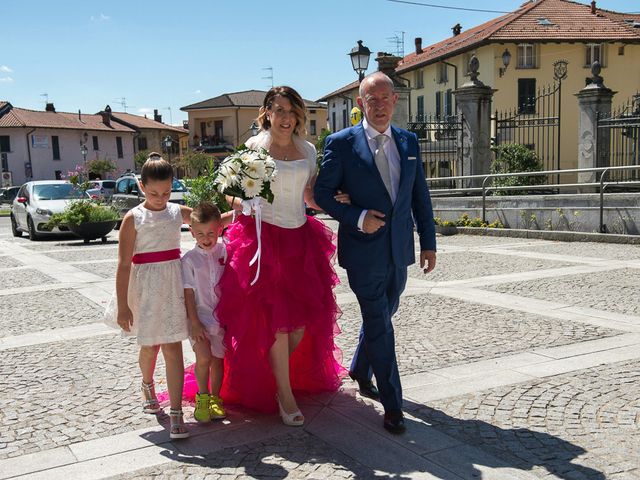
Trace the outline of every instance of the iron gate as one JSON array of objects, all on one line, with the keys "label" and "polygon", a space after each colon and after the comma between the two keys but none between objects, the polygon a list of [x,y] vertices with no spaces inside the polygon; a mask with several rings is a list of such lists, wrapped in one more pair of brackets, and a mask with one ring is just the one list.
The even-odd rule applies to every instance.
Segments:
[{"label": "iron gate", "polygon": [[407,129],[417,135],[420,147],[426,178],[443,178],[442,182],[431,182],[430,185],[435,188],[455,188],[454,181],[445,179],[448,177],[464,175],[462,157],[462,115],[455,115],[440,117],[433,115],[419,115],[412,118],[408,123]]},{"label": "iron gate", "polygon": [[[640,94],[637,94],[603,119],[599,114],[597,121],[597,167],[640,165]],[[610,172],[608,180],[633,181],[638,179],[640,175],[636,169],[631,171]]]},{"label": "iron gate", "polygon": [[539,88],[535,97],[524,98],[516,108],[501,112],[496,111],[492,119],[493,145],[498,146],[505,143],[516,143],[525,145],[535,151],[545,170],[555,170],[560,169],[560,149],[561,145],[560,136],[561,114],[561,82],[557,81],[552,85]]}]

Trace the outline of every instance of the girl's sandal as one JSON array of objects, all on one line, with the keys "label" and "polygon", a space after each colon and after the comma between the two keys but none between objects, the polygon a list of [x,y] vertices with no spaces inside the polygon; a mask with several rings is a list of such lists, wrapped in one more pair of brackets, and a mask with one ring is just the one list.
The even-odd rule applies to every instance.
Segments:
[{"label": "girl's sandal", "polygon": [[169,413],[170,421],[170,439],[181,439],[188,438],[190,434],[185,425],[183,421],[183,413],[181,409],[175,410],[171,408]]},{"label": "girl's sandal", "polygon": [[148,384],[143,381],[142,380],[141,389],[143,396],[143,413],[152,414],[158,414],[161,410],[159,402],[155,394],[154,385],[153,381]]}]

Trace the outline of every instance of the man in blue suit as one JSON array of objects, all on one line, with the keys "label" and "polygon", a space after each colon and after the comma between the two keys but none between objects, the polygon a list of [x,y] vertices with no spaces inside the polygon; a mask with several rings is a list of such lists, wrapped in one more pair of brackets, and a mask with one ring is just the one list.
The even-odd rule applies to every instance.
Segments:
[{"label": "man in blue suit", "polygon": [[[363,320],[359,341],[350,369],[350,377],[358,382],[361,394],[374,398],[379,397],[385,411],[383,427],[393,433],[402,433],[405,429],[402,407],[402,392],[395,351],[394,332],[391,319],[398,308],[399,299],[407,280],[407,266],[415,262],[414,243],[414,224],[420,239],[420,265],[426,274],[435,267],[436,259],[435,229],[430,198],[424,174],[416,134],[391,126],[392,115],[398,97],[394,92],[392,80],[380,71],[364,78],[360,85],[358,103],[365,117],[361,123],[327,137],[324,152],[324,158],[315,186],[315,202],[339,222],[338,241],[338,262],[347,271],[349,283],[359,302]],[[333,196],[339,190],[350,194],[351,204],[339,203]],[[371,383],[372,373],[376,378],[378,389]]]}]

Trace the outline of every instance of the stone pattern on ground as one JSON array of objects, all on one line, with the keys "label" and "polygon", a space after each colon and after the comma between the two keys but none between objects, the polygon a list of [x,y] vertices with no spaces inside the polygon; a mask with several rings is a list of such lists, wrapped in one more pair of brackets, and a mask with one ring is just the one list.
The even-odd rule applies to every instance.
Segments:
[{"label": "stone pattern on ground", "polygon": [[0,290],[19,288],[46,284],[57,283],[57,281],[41,272],[35,269],[29,268],[24,268],[14,271],[10,270],[0,271]]},{"label": "stone pattern on ground", "polygon": [[481,287],[485,289],[526,297],[530,297],[570,305],[610,311],[631,315],[640,315],[640,301],[638,295],[640,288],[640,269],[623,269],[619,270],[599,272],[551,278],[547,278]]},{"label": "stone pattern on ground", "polygon": [[[141,411],[140,376],[137,364],[138,350],[135,340],[121,338],[115,335],[105,335],[93,338],[11,349],[2,352],[3,360],[0,364],[0,425],[0,459],[47,450],[77,442],[103,437],[147,427],[157,426],[159,422],[168,423],[168,416],[145,415]],[[164,366],[161,354],[156,369],[157,377],[164,376]]]},{"label": "stone pattern on ground", "polygon": [[640,370],[640,360],[601,366],[537,381],[488,390],[472,394],[435,401],[413,413],[452,437],[483,449],[503,460],[508,465],[525,470],[532,470],[542,478],[583,479],[640,479]]},{"label": "stone pattern on ground", "polygon": [[562,263],[544,260],[519,257],[509,257],[497,254],[470,252],[446,252],[437,255],[437,268],[428,274],[424,274],[418,263],[411,265],[408,270],[409,276],[430,281],[449,281],[520,272],[548,269],[571,266],[576,264],[566,262]]},{"label": "stone pattern on ground", "polygon": [[[402,376],[465,363],[501,357],[535,348],[565,345],[617,335],[622,332],[586,324],[546,318],[526,313],[493,306],[480,305],[440,296],[426,294],[401,298],[399,310],[394,318],[394,325],[398,363]],[[357,303],[342,306],[343,315],[339,322],[342,333],[337,338],[337,343],[346,359],[351,359],[356,344],[361,322],[360,310]]]},{"label": "stone pattern on ground", "polygon": [[208,480],[236,480],[257,478],[262,479],[307,479],[311,480],[340,479],[357,479],[374,478],[376,473],[342,453],[320,439],[305,432],[301,431],[261,441],[250,443],[237,447],[223,448],[204,455],[190,457],[173,452],[166,453],[169,458],[175,455],[176,462],[155,467],[146,468],[129,474],[114,476],[110,480],[126,480],[130,479],[153,480],[199,479]]},{"label": "stone pattern on ground", "polygon": [[63,328],[97,322],[102,320],[104,309],[72,289],[58,289],[60,290],[37,291],[26,294],[20,293],[0,297],[0,337],[25,334],[59,328]]},{"label": "stone pattern on ground", "polygon": [[0,255],[0,269],[19,267],[23,266],[23,263],[16,259],[8,255]]},{"label": "stone pattern on ground", "polygon": [[[526,247],[527,251],[544,253],[608,259],[619,260],[636,260],[640,259],[640,247],[636,245],[613,244],[599,243],[586,243],[578,242],[574,243],[560,242],[553,242],[542,246],[530,246]],[[525,250],[523,247],[518,248]]]},{"label": "stone pattern on ground", "polygon": [[[111,278],[115,279],[116,272],[117,268],[117,260],[112,262],[81,263],[74,263],[73,266],[81,270],[92,273],[104,278]],[[115,289],[115,282],[114,287]]]},{"label": "stone pattern on ground", "polygon": [[75,250],[48,252],[41,252],[49,257],[64,262],[77,262],[91,260],[96,260],[115,259],[117,256],[117,247],[109,248],[98,248],[88,251],[84,251],[80,249]]}]

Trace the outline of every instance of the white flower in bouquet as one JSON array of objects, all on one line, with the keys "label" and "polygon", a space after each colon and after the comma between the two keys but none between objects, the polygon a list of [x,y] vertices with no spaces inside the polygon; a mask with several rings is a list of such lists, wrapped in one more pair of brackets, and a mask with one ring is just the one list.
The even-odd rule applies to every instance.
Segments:
[{"label": "white flower in bouquet", "polygon": [[245,176],[247,177],[242,178],[240,185],[246,196],[246,197],[251,198],[259,196],[263,188],[263,183],[261,179],[255,179],[249,176]]},{"label": "white flower in bouquet", "polygon": [[267,172],[266,166],[264,161],[258,160],[254,160],[252,159],[245,163],[248,175],[255,179],[260,179],[261,181],[269,179],[266,178]]}]

